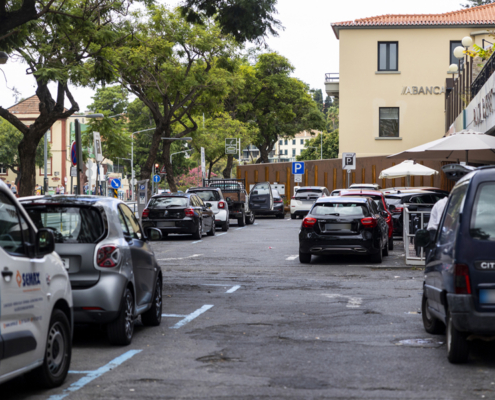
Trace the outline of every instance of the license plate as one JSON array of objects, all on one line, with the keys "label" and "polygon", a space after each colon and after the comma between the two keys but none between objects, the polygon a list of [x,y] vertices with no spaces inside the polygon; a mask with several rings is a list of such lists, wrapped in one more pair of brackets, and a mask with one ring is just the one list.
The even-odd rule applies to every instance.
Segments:
[{"label": "license plate", "polygon": [[157,225],[157,227],[175,227],[175,222],[158,222]]},{"label": "license plate", "polygon": [[495,303],[495,289],[480,289],[479,294],[479,300],[481,304],[491,304]]},{"label": "license plate", "polygon": [[335,230],[351,230],[351,224],[325,224],[325,229],[326,231]]},{"label": "license plate", "polygon": [[70,260],[66,258],[61,258],[62,261],[64,266],[67,269],[65,270],[69,270]]}]

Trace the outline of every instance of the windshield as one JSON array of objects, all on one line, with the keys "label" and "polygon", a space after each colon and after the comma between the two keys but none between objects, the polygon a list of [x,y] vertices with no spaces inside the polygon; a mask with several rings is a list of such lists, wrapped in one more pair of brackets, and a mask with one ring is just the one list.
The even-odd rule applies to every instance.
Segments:
[{"label": "windshield", "polygon": [[35,205],[33,206],[24,206],[28,214],[38,229],[43,228],[47,228],[53,230],[56,243],[96,243],[105,231],[100,213],[96,208],[80,207],[71,207],[44,205]]},{"label": "windshield", "polygon": [[472,210],[470,233],[473,238],[481,240],[488,240],[495,241],[495,205],[494,201],[495,197],[495,183],[490,182],[481,185],[476,196],[475,203]]},{"label": "windshield", "polygon": [[310,214],[317,215],[333,215],[342,217],[347,218],[361,218],[366,217],[370,215],[366,205],[362,203],[321,203],[315,205],[312,210]]},{"label": "windshield", "polygon": [[303,194],[307,193],[320,195],[322,194],[322,190],[318,189],[299,189],[296,191],[296,195],[301,194]]},{"label": "windshield", "polygon": [[187,205],[188,199],[185,197],[157,197],[151,199],[148,208],[156,208],[177,207],[186,207]]},{"label": "windshield", "polygon": [[399,197],[386,197],[386,203],[390,205],[390,204],[397,205],[397,204],[401,204],[401,198]]},{"label": "windshield", "polygon": [[194,193],[198,196],[204,201],[206,202],[217,201],[221,201],[220,196],[218,192],[213,190],[211,191],[192,191],[192,193]]},{"label": "windshield", "polygon": [[261,195],[265,195],[270,194],[270,188],[269,184],[265,183],[261,184],[256,184],[253,188],[253,194]]}]

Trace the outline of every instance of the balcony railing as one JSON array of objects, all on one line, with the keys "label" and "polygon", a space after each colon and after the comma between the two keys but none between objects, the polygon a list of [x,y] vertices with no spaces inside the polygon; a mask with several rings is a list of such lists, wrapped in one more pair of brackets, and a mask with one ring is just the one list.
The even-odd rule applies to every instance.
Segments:
[{"label": "balcony railing", "polygon": [[495,71],[495,53],[493,53],[484,66],[474,81],[471,86],[471,98],[474,98],[484,85],[490,77]]},{"label": "balcony railing", "polygon": [[325,82],[334,82],[339,81],[339,73],[325,73]]}]

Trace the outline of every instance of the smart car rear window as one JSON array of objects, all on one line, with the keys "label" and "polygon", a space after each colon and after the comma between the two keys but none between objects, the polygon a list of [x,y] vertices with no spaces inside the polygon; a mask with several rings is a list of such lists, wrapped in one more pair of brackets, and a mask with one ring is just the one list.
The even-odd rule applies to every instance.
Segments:
[{"label": "smart car rear window", "polygon": [[495,182],[490,182],[480,185],[478,190],[472,211],[470,231],[471,236],[475,239],[482,240],[488,240],[495,241],[495,205],[494,201],[495,197]]},{"label": "smart car rear window", "polygon": [[359,218],[368,217],[370,213],[366,205],[362,203],[319,203],[314,206],[310,214],[319,215],[333,215],[342,217],[347,218]]},{"label": "smart car rear window", "polygon": [[99,211],[92,207],[69,207],[54,205],[36,205],[25,207],[31,219],[38,228],[47,228],[52,230],[54,234],[56,243],[95,243],[101,238],[104,233],[104,228],[102,218]]},{"label": "smart car rear window", "polygon": [[188,202],[188,201],[187,197],[175,197],[171,196],[169,197],[156,197],[151,199],[148,208],[155,208],[176,207],[186,207]]},{"label": "smart car rear window", "polygon": [[218,192],[213,190],[211,191],[192,191],[205,202],[215,201],[219,201],[221,200],[220,196]]}]

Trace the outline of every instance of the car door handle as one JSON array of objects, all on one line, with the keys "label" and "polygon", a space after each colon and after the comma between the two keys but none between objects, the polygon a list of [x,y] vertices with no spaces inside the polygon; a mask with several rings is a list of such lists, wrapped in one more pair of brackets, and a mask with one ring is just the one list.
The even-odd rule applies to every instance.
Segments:
[{"label": "car door handle", "polygon": [[5,277],[11,277],[13,276],[13,272],[9,270],[5,270],[1,272],[2,276]]}]

